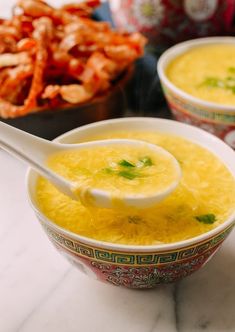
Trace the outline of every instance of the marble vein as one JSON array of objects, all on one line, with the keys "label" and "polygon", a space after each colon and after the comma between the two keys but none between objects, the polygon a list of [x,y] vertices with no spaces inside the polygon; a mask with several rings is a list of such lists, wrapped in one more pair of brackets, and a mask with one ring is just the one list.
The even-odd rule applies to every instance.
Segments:
[{"label": "marble vein", "polygon": [[[168,332],[178,332],[177,329],[176,325],[175,312],[175,303],[174,296],[175,286],[173,285],[163,285],[165,286],[160,286],[157,288],[163,288],[165,296],[167,296],[167,301],[168,305],[164,304],[166,305],[159,306],[157,312],[156,311],[156,316],[153,322],[153,324],[151,328],[148,332],[157,332],[161,331]],[[160,300],[159,298],[159,302],[160,304]]]},{"label": "marble vein", "polygon": [[179,313],[179,301],[178,297],[180,289],[180,282],[179,282],[174,285],[173,294],[174,309],[175,321],[175,328],[176,332],[180,332],[179,323],[179,318],[180,320]]},{"label": "marble vein", "polygon": [[172,291],[171,287],[159,287],[158,289],[147,291],[130,290],[107,285],[101,283],[90,279],[73,269],[56,290],[30,317],[24,325],[18,332],[32,332],[48,331],[75,332],[79,331],[86,332],[118,332],[122,331],[133,332],[144,332],[157,331],[176,332],[174,326],[174,311],[172,305]]},{"label": "marble vein", "polygon": [[32,309],[27,315],[24,319],[19,325],[16,330],[16,332],[21,332],[27,322],[28,321],[29,321],[32,315],[39,310],[42,305],[47,301],[50,296],[53,296],[53,293],[57,290],[61,283],[65,280],[67,276],[70,272],[72,268],[71,267],[67,269],[63,274],[53,285],[48,291],[41,299]]},{"label": "marble vein", "polygon": [[182,281],[180,284],[180,290],[178,294],[179,332],[198,332],[202,331],[211,332],[235,332],[235,283],[234,279],[235,271],[235,237],[233,232],[221,249],[206,266],[196,273]]}]

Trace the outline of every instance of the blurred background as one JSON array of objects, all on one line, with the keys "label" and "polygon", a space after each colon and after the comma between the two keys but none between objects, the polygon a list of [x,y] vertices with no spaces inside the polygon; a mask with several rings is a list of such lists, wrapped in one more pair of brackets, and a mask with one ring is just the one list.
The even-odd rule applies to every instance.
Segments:
[{"label": "blurred background", "polygon": [[[235,0],[127,0],[110,0],[101,2],[101,6],[95,10],[93,16],[95,20],[104,21],[108,21],[117,30],[131,32],[138,31],[144,34],[148,38],[148,42],[146,47],[144,56],[140,59],[136,61],[133,77],[125,87],[118,98],[123,98],[122,103],[125,109],[125,115],[152,116],[170,118],[170,113],[163,96],[156,69],[156,65],[159,57],[165,49],[181,41],[205,36],[234,35],[234,23]],[[1,17],[10,17],[12,8],[16,2],[15,0],[10,0],[0,4],[1,12]],[[35,121],[29,114],[29,120],[23,119],[6,120],[6,122],[24,129],[29,126],[24,121]],[[47,2],[56,7],[66,3],[77,2],[69,0],[51,0]],[[45,121],[45,117],[39,121],[32,124],[34,128],[42,126]],[[57,132],[59,133],[71,129],[69,126]],[[85,119],[81,124],[94,120],[92,119]],[[62,121],[65,121],[66,114]],[[35,130],[32,132],[38,134]],[[102,119],[102,115],[101,117],[96,120]],[[54,137],[44,136],[48,138]]]},{"label": "blurred background", "polygon": [[112,20],[113,24],[120,30],[139,31],[145,35],[148,39],[145,57],[137,61],[135,74],[130,101],[130,107],[137,112],[149,115],[158,116],[169,117],[170,115],[164,100],[156,71],[156,64],[159,57],[165,49],[177,43],[185,40],[208,36],[234,35],[234,22],[235,0],[132,0],[111,0],[104,4],[97,15],[102,19]]}]

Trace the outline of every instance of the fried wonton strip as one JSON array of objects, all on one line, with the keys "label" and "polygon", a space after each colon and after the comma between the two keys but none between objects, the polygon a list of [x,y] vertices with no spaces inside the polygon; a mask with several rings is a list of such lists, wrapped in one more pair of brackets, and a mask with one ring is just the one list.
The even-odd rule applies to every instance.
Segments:
[{"label": "fried wonton strip", "polygon": [[36,99],[43,89],[43,75],[47,60],[48,57],[47,48],[50,39],[51,25],[51,21],[47,18],[39,18],[35,25],[35,33],[34,35],[37,43],[36,60],[35,58],[34,71],[32,81],[28,97],[25,101],[23,106],[17,106],[13,105],[5,100],[0,99],[0,114],[3,118],[21,116],[28,113],[34,109],[37,104]]},{"label": "fried wonton strip", "polygon": [[43,109],[63,106],[68,102],[72,104],[85,102],[112,89],[123,72],[138,58],[142,56],[146,40],[140,33],[123,33],[115,31],[107,22],[98,22],[89,17],[94,9],[100,4],[100,0],[91,0],[65,5],[59,8],[54,8],[42,0],[16,0],[16,5],[13,10],[12,19],[0,19],[0,116],[5,118],[21,116],[37,110]]}]

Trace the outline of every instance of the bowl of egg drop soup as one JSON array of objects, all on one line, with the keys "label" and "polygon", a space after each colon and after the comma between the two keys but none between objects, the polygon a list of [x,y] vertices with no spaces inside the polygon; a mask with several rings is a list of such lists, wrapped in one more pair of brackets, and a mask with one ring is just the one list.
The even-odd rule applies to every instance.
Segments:
[{"label": "bowl of egg drop soup", "polygon": [[[235,218],[235,155],[233,150],[219,138],[199,128],[173,120],[150,118],[122,118],[102,121],[77,128],[57,138],[58,142],[69,144],[108,139],[136,139],[158,145],[173,155],[179,163],[182,174],[179,184],[173,192],[161,201],[150,207],[124,207],[115,209],[92,207],[71,199],[58,191],[54,186],[31,169],[27,172],[27,182],[29,201],[43,229],[54,247],[82,272],[96,279],[112,285],[134,288],[153,288],[160,284],[175,282],[190,275],[203,267],[216,252],[233,229]],[[153,162],[147,154],[135,161],[129,152],[119,162],[110,154],[106,171],[106,167],[101,170],[106,172],[108,181],[114,181],[120,175],[124,185],[139,185],[139,193],[143,193],[141,189],[139,175],[147,177],[151,169]],[[62,156],[51,167],[62,175],[68,177],[84,171],[81,163],[77,166]],[[92,154],[85,170],[92,175]],[[64,171],[69,164],[70,171]],[[123,183],[119,182],[120,191]]]},{"label": "bowl of egg drop soup", "polygon": [[221,138],[234,149],[235,147],[235,37],[210,37],[195,39],[180,43],[170,48],[163,53],[158,62],[157,68],[164,93],[170,109],[175,119],[187,123],[197,126]]}]

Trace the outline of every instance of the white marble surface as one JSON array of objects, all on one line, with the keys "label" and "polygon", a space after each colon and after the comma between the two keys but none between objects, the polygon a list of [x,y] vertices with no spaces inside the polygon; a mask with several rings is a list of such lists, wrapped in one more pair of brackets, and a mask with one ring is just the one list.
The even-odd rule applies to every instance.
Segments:
[{"label": "white marble surface", "polygon": [[235,233],[232,234],[217,254],[203,269],[192,276],[174,285],[161,286],[154,290],[142,291],[132,290],[106,285],[88,278],[73,267],[52,247],[36,219],[28,204],[25,186],[25,177],[26,167],[6,153],[0,150],[0,301],[0,332],[121,332],[178,332],[205,331],[209,332],[226,331],[235,331]]},{"label": "white marble surface", "polygon": [[[62,257],[54,249],[43,232],[28,204],[25,186],[25,177],[26,167],[0,150],[0,332],[154,332],[192,332],[196,331],[217,332],[235,331],[235,235],[234,231],[222,248],[210,262],[200,271],[175,285],[161,286],[154,290],[144,291],[129,290],[103,284],[88,278],[73,267]],[[7,15],[13,0],[0,0],[0,15]]]}]

